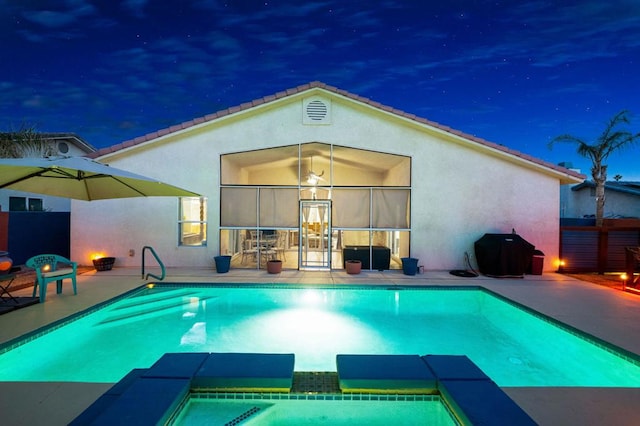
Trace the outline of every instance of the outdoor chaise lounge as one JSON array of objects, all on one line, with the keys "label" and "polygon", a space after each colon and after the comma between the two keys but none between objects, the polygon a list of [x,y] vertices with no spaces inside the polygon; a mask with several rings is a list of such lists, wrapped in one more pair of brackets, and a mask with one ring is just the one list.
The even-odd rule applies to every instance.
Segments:
[{"label": "outdoor chaise lounge", "polygon": [[[39,297],[41,304],[45,301],[47,290],[47,285],[49,282],[56,281],[56,290],[57,294],[61,294],[62,290],[62,283],[64,279],[71,279],[74,293],[77,294],[76,281],[77,267],[77,263],[56,254],[45,254],[32,257],[25,262],[25,266],[35,269],[36,273],[36,279],[34,283],[33,296],[34,298],[39,287]],[[60,267],[60,264],[67,266],[65,267]]]}]

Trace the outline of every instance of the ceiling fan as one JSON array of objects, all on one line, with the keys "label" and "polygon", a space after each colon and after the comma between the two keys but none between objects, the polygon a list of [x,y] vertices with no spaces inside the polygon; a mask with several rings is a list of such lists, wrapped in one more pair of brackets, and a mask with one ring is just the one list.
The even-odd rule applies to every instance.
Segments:
[{"label": "ceiling fan", "polygon": [[313,157],[311,157],[310,162],[311,162],[311,166],[306,179],[307,183],[311,184],[312,185],[317,185],[320,180],[325,180],[321,177],[324,175],[324,169],[320,174],[316,174],[313,170]]}]

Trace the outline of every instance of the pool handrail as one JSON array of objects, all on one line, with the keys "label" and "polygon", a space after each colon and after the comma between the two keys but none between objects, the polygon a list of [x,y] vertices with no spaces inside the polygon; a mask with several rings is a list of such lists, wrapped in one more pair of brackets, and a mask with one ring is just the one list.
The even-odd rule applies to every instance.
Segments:
[{"label": "pool handrail", "polygon": [[[165,266],[155,251],[151,246],[144,246],[142,250],[142,256],[141,275],[143,279],[148,280],[149,277],[152,277],[160,281],[162,281],[166,276],[166,271]],[[150,251],[158,263],[161,269],[161,276],[156,275],[152,273],[147,273],[145,278],[145,255],[146,249]]]}]

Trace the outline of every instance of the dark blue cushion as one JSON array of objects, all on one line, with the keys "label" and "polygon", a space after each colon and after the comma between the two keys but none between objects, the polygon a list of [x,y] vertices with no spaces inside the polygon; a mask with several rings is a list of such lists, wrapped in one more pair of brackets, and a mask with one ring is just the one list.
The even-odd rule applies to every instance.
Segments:
[{"label": "dark blue cushion", "polygon": [[439,380],[490,380],[490,378],[474,363],[465,355],[427,355],[422,358],[427,364]]},{"label": "dark blue cushion", "polygon": [[361,355],[339,354],[336,358],[338,376],[340,389],[344,392],[382,392],[405,393],[434,393],[436,389],[436,378],[418,355]]},{"label": "dark blue cushion", "polygon": [[156,363],[144,373],[144,377],[185,378],[192,378],[196,373],[208,357],[209,353],[166,353]]},{"label": "dark blue cushion", "polygon": [[70,424],[70,426],[83,425],[89,424],[105,410],[140,377],[147,369],[133,369],[119,381],[87,408],[77,417]]},{"label": "dark blue cushion", "polygon": [[248,353],[211,353],[206,359],[194,377],[192,384],[194,388],[224,389],[229,390],[287,392],[291,389],[293,382],[293,375],[295,358],[294,354],[270,354]]},{"label": "dark blue cushion", "polygon": [[536,422],[491,380],[444,380],[439,382],[439,389],[448,404],[453,407],[457,415],[462,418],[464,424],[500,426],[509,426],[516,425],[521,426],[536,425]]},{"label": "dark blue cushion", "polygon": [[148,425],[163,424],[189,394],[190,380],[183,379],[139,378],[121,395],[106,408],[91,424],[96,426],[129,425]]}]

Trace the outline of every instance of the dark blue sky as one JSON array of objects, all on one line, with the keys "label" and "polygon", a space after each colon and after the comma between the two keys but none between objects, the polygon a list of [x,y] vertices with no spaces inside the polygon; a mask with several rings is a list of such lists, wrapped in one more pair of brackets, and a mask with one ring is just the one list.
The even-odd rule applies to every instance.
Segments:
[{"label": "dark blue sky", "polygon": [[[529,1],[331,0],[284,1],[160,0],[0,0],[0,44],[3,48],[0,69],[0,131],[16,129],[25,123],[47,132],[75,132],[96,147],[104,147],[298,85],[316,80],[555,163],[568,160],[587,173],[591,163],[577,156],[573,145],[556,145],[552,151],[546,146],[553,137],[566,132],[593,141],[608,120],[623,108],[633,113],[632,131],[640,132],[640,2],[636,0]],[[640,180],[640,147],[615,155],[609,162],[609,178],[621,173],[625,180]]]}]

